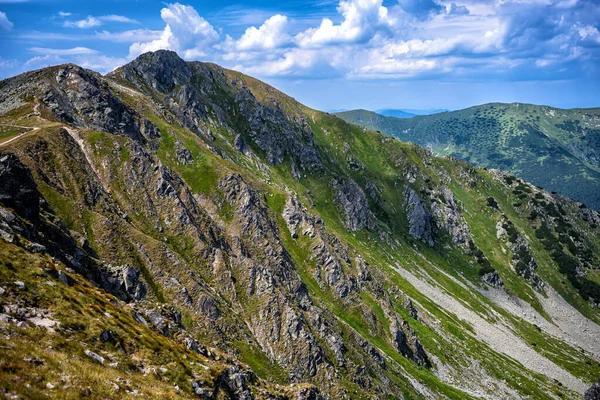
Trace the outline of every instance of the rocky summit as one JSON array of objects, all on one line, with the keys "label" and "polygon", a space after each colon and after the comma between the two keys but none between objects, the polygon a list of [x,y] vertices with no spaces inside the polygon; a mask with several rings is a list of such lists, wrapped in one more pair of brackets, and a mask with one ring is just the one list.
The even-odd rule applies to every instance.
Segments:
[{"label": "rocky summit", "polygon": [[316,399],[570,399],[597,398],[600,369],[600,213],[581,203],[546,191],[508,173],[476,167],[452,157],[438,157],[417,145],[401,142],[304,106],[261,81],[209,63],[183,61],[174,51],[147,53],[105,76],[70,64],[30,72],[0,82],[0,385],[7,398],[62,398]]}]

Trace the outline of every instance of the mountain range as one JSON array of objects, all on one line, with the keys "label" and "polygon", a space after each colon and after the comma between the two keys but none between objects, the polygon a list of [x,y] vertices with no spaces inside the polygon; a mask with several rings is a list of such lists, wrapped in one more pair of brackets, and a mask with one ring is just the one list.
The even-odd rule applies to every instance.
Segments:
[{"label": "mountain range", "polygon": [[[411,118],[418,115],[430,115],[449,111],[445,109],[383,109],[379,109],[374,111],[377,114],[385,116],[389,116],[399,118]],[[349,110],[342,110],[345,111],[351,111]]]},{"label": "mountain range", "polygon": [[438,157],[416,144],[402,142],[303,105],[261,81],[211,63],[186,62],[173,52],[163,50],[145,54],[105,76],[70,63],[29,72],[0,82],[0,387],[11,398],[107,398],[294,399],[555,399],[597,394],[600,374],[600,213],[579,202],[539,188],[505,171],[480,168],[453,157]]},{"label": "mountain range", "polygon": [[437,155],[455,157],[485,168],[498,168],[509,172],[536,185],[578,200],[596,209],[600,209],[600,109],[562,109],[518,103],[507,104],[493,103],[456,111],[404,119],[388,117],[364,110],[357,110],[336,114],[344,120],[376,130],[402,141],[416,143],[430,150]]}]

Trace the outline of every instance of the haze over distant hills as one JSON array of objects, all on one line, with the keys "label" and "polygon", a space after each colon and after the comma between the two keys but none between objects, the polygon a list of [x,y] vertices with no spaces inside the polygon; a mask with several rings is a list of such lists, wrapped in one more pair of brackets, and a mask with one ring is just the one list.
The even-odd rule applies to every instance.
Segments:
[{"label": "haze over distant hills", "polygon": [[376,113],[385,116],[389,116],[399,118],[410,118],[417,115],[431,115],[447,111],[449,110],[443,109],[395,109],[388,108],[384,109],[380,109],[373,111]]},{"label": "haze over distant hills", "polygon": [[[401,109],[385,108],[383,109],[378,109],[371,112],[373,112],[383,116],[389,116],[399,118],[411,118],[418,115],[430,115],[434,114],[449,111],[445,109]],[[353,111],[348,109],[331,109],[326,112],[333,113],[340,113],[344,112]]]},{"label": "haze over distant hills", "polygon": [[363,110],[357,110],[336,114],[346,121],[374,129],[403,141],[416,143],[429,149],[438,155],[450,155],[482,167],[503,169],[535,184],[581,201],[596,209],[600,208],[600,109],[560,109],[551,107],[516,103],[491,103],[462,110],[406,119],[394,118]]}]

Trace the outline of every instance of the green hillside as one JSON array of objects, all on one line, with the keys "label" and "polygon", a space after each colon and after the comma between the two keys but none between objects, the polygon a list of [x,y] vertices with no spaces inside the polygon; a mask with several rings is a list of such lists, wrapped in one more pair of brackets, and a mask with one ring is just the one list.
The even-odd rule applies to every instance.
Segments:
[{"label": "green hillside", "polygon": [[482,167],[502,169],[537,185],[583,202],[596,209],[600,209],[600,109],[558,109],[550,107],[515,103],[511,104],[493,103],[456,111],[404,119],[385,117],[363,110],[358,110],[335,114],[349,122],[374,129],[403,141],[416,143],[431,150],[434,154],[456,157]]},{"label": "green hillside", "polygon": [[170,51],[147,53],[106,76],[69,64],[31,72],[0,82],[0,126],[26,126],[26,132],[8,132],[0,144],[0,382],[5,394],[22,398],[105,398],[296,399],[578,399],[600,376],[600,214],[576,201],[553,194],[502,171],[485,170],[450,157],[437,157],[413,143],[403,143],[305,106],[261,81],[210,63],[186,62]]}]

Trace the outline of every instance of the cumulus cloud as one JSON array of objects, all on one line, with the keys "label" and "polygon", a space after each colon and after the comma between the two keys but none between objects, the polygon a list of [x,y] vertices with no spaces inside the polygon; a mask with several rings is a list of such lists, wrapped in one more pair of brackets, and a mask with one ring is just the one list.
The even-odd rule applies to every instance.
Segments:
[{"label": "cumulus cloud", "polygon": [[5,13],[0,11],[0,30],[5,30],[7,31],[12,29],[14,25],[7,17],[7,16]]},{"label": "cumulus cloud", "polygon": [[209,22],[200,16],[193,7],[177,3],[173,4],[169,4],[161,10],[161,17],[166,24],[160,38],[147,42],[137,42],[132,45],[129,52],[131,58],[147,51],[155,51],[161,49],[170,49],[178,52],[185,58],[190,58],[201,57],[205,55],[205,51],[219,40],[219,35]]},{"label": "cumulus cloud", "polygon": [[[600,57],[600,8],[595,0],[443,0],[400,0],[383,4],[383,0],[340,0],[336,13],[308,24],[305,20],[300,23],[292,17],[281,14],[269,15],[263,11],[255,13],[244,24],[247,28],[235,38],[220,32],[191,6],[178,3],[167,4],[159,11],[165,27],[161,30],[135,29],[121,32],[99,31],[90,38],[130,44],[128,60],[144,52],[165,49],[177,51],[183,58],[215,61],[225,66],[259,77],[320,78],[332,77],[351,79],[451,79],[495,79],[501,75],[508,79],[560,79],[578,76],[596,70]],[[56,49],[32,48],[38,55],[33,62],[48,62],[53,57],[76,59],[102,70],[109,70],[122,59],[105,57],[91,49],[80,47],[66,50]],[[71,22],[82,28],[97,26],[110,22],[133,23],[138,21],[116,15],[104,15]],[[242,16],[236,9],[229,11]]]},{"label": "cumulus cloud", "polygon": [[265,50],[277,48],[291,40],[286,31],[288,21],[287,17],[279,14],[269,17],[259,28],[253,26],[247,29],[245,32],[237,42],[235,47],[239,50]]},{"label": "cumulus cloud", "polygon": [[425,19],[431,15],[438,14],[444,11],[445,7],[439,4],[433,0],[399,0],[398,2],[401,8],[406,12],[415,16],[420,19]]},{"label": "cumulus cloud", "polygon": [[347,1],[341,1],[337,9],[344,19],[339,25],[335,25],[332,20],[328,18],[324,18],[318,28],[310,28],[304,32],[299,33],[295,38],[300,47],[316,47],[333,44],[350,43],[358,43],[366,41],[370,39],[377,33],[388,32],[395,22],[394,18],[390,16],[387,8],[382,5],[382,0],[349,0]]}]

